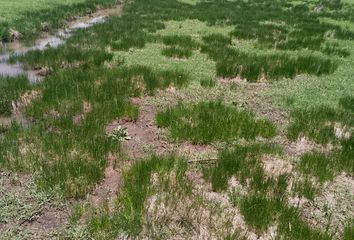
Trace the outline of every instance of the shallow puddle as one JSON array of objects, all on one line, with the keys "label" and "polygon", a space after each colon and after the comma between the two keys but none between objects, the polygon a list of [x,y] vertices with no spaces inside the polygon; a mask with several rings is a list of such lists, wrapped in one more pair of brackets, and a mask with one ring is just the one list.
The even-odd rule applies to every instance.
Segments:
[{"label": "shallow puddle", "polygon": [[80,17],[73,21],[67,23],[67,27],[64,29],[58,31],[54,36],[52,35],[43,36],[37,40],[33,47],[27,47],[22,44],[18,42],[4,44],[2,54],[0,54],[0,76],[11,77],[22,75],[26,75],[28,79],[31,83],[35,83],[41,80],[42,77],[36,74],[36,71],[28,70],[30,71],[25,70],[20,63],[12,64],[8,63],[10,55],[22,55],[29,51],[34,50],[43,50],[47,48],[56,48],[64,43],[67,38],[71,36],[71,34],[74,30],[86,28],[90,27],[96,24],[103,23],[106,19],[106,17],[113,15],[119,15],[121,12],[121,6],[115,6],[114,8],[108,9],[99,10],[91,15]]}]

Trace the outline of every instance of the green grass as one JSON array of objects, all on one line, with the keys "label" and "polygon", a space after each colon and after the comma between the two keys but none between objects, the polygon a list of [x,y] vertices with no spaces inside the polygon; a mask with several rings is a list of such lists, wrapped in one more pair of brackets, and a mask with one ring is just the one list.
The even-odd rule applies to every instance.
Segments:
[{"label": "green grass", "polygon": [[[326,156],[326,155],[317,153],[305,154],[302,158],[299,165],[300,168],[304,173],[316,176],[320,182],[330,179],[341,171],[344,171],[352,175],[354,172],[354,166],[351,160],[353,152],[353,133],[352,128],[354,124],[353,119],[353,114],[350,103],[353,100],[349,97],[343,97],[339,102],[340,108],[335,110],[328,107],[322,107],[305,110],[294,111],[292,115],[292,121],[289,126],[287,135],[290,140],[295,140],[302,136],[304,136],[317,143],[322,144],[330,143],[342,146],[338,149],[334,150]],[[341,131],[342,136],[338,135],[338,131]]]},{"label": "green grass", "polygon": [[208,53],[210,57],[216,61],[217,65],[216,67],[218,76],[225,77],[240,77],[249,81],[255,82],[262,78],[273,80],[284,78],[293,78],[297,75],[302,74],[312,74],[320,76],[320,75],[333,73],[337,69],[337,64],[332,60],[328,58],[311,54],[292,56],[285,53],[263,53],[247,52],[225,47],[220,44],[218,49],[217,45],[213,44],[202,48],[203,52]]},{"label": "green grass", "polygon": [[175,171],[176,177],[175,181],[179,184],[183,181],[187,167],[186,162],[173,156],[163,158],[154,156],[147,160],[136,162],[127,172],[124,177],[124,185],[119,197],[119,204],[121,204],[123,208],[122,214],[126,223],[127,231],[128,233],[137,234],[141,229],[141,222],[145,200],[149,193],[149,190],[151,186],[151,174],[156,173],[160,175],[173,171]]},{"label": "green grass", "polygon": [[266,230],[269,226],[276,218],[281,206],[281,203],[272,200],[265,197],[261,196],[252,195],[243,199],[240,205],[240,209],[241,213],[244,217],[247,224],[258,231],[258,232],[262,232]]},{"label": "green grass", "polygon": [[[34,120],[31,128],[27,130],[14,126],[5,133],[5,138],[1,140],[0,153],[1,151],[0,163],[3,167],[38,172],[37,182],[40,187],[47,190],[54,189],[60,190],[68,197],[79,197],[85,195],[102,176],[106,163],[106,155],[109,151],[118,152],[119,148],[118,144],[107,137],[104,131],[104,127],[110,120],[124,115],[133,117],[137,115],[136,108],[127,103],[127,84],[122,84],[124,80],[118,78],[115,71],[108,71],[101,67],[90,70],[83,68],[58,71],[50,75],[39,87],[43,95],[31,106],[27,107],[27,116]],[[92,112],[83,114],[83,101],[89,102],[92,106]],[[73,119],[75,115],[85,114],[80,124],[75,124]],[[97,79],[101,79],[101,84],[98,88],[94,83]],[[30,151],[23,152],[19,150],[30,147]],[[57,112],[57,117],[50,114],[51,110]],[[18,144],[19,139],[23,140]]]},{"label": "green grass", "polygon": [[297,110],[293,112],[291,116],[292,120],[289,126],[287,135],[290,140],[295,140],[301,136],[305,136],[318,143],[324,144],[331,142],[339,142],[335,135],[335,126],[339,124],[343,129],[352,127],[354,123],[353,120],[353,113],[342,109],[334,109],[326,106],[322,106],[322,107],[306,109],[307,110]]},{"label": "green grass", "polygon": [[147,93],[152,95],[157,88],[163,89],[173,85],[177,87],[185,86],[188,82],[189,76],[181,71],[177,70],[153,71],[151,68],[143,66],[135,66],[131,67],[124,67],[119,70],[119,75],[127,81],[131,83],[132,87],[130,92],[134,95],[139,95]]},{"label": "green grass", "polygon": [[304,197],[310,200],[314,200],[315,197],[318,191],[318,190],[311,181],[308,177],[303,180],[296,180],[293,185],[293,189],[292,189],[294,194],[300,196],[300,197]]},{"label": "green grass", "polygon": [[341,98],[339,102],[340,106],[347,110],[352,111],[350,112],[354,112],[354,97],[346,96],[348,97],[345,97]]},{"label": "green grass", "polygon": [[197,42],[194,41],[191,36],[186,36],[180,35],[182,36],[176,35],[171,35],[169,36],[164,36],[163,39],[163,43],[168,46],[177,46],[182,48],[191,49],[196,49],[198,46]]},{"label": "green grass", "polygon": [[[266,177],[263,171],[260,159],[263,154],[280,154],[279,149],[271,145],[264,145],[256,144],[245,146],[238,146],[232,150],[225,150],[220,153],[217,165],[206,170],[204,176],[210,178],[214,190],[219,191],[228,189],[228,179],[232,176],[236,177],[241,184],[247,188],[247,195],[241,197],[233,203],[239,206],[241,213],[244,217],[246,223],[260,235],[269,228],[273,223],[277,223],[277,236],[283,239],[331,239],[329,235],[320,231],[313,229],[303,220],[298,209],[287,206],[287,183],[288,177],[285,175],[280,175],[277,179]],[[297,186],[302,187],[310,186],[312,190],[312,184],[305,185],[302,183],[295,183]],[[301,190],[305,195],[310,193],[308,188],[301,189],[295,191]],[[313,199],[314,193],[313,194],[310,199]]]},{"label": "green grass", "polygon": [[211,88],[215,86],[216,85],[216,81],[213,79],[203,79],[200,81],[200,85],[204,87],[208,87]]},{"label": "green grass", "polygon": [[354,220],[350,221],[347,225],[344,230],[344,238],[342,239],[346,240],[349,240],[354,238],[354,226],[353,221]]},{"label": "green grass", "polygon": [[[123,231],[127,233],[131,236],[135,236],[139,234],[142,229],[142,221],[145,207],[145,203],[148,196],[153,193],[153,186],[151,182],[151,177],[153,173],[157,174],[160,178],[173,171],[175,173],[175,177],[170,181],[174,181],[176,186],[185,188],[185,172],[187,168],[187,165],[185,161],[174,156],[169,156],[163,157],[153,156],[150,158],[136,162],[124,173],[123,180],[123,185],[117,200],[118,208],[117,212],[111,213],[104,211],[91,218],[88,226],[88,230],[95,239],[112,239],[116,237],[119,231]],[[178,189],[173,190],[178,192]]]},{"label": "green grass", "polygon": [[159,127],[167,128],[169,129],[171,138],[177,141],[189,140],[196,144],[199,143],[209,143],[217,141],[232,141],[240,138],[249,139],[254,139],[258,136],[266,138],[270,138],[274,136],[276,132],[275,126],[267,120],[263,119],[256,119],[253,114],[244,110],[239,110],[232,106],[228,106],[220,102],[204,102],[197,104],[184,104],[180,103],[176,106],[170,108],[163,112],[159,112],[156,117],[156,122]]},{"label": "green grass", "polygon": [[[33,51],[22,57],[17,58],[29,68],[47,66],[51,70],[42,83],[28,88],[40,91],[42,96],[25,109],[26,117],[31,120],[31,127],[26,129],[14,124],[1,135],[0,142],[0,167],[35,174],[37,186],[47,191],[57,191],[67,197],[83,198],[102,178],[107,164],[107,155],[111,152],[120,156],[121,144],[106,135],[105,126],[114,120],[126,117],[135,120],[138,116],[138,108],[129,101],[131,96],[153,95],[159,89],[164,89],[170,86],[183,87],[193,81],[212,90],[218,77],[242,77],[249,81],[270,80],[270,94],[292,112],[288,134],[290,141],[304,136],[318,143],[331,143],[341,147],[325,156],[310,154],[303,156],[297,167],[304,176],[293,190],[309,199],[315,199],[317,187],[309,179],[316,177],[320,182],[329,180],[341,171],[353,174],[353,136],[346,139],[336,139],[334,128],[338,123],[352,127],[352,95],[353,35],[354,30],[337,23],[344,21],[351,25],[353,11],[346,5],[333,11],[328,5],[322,14],[313,12],[314,2],[298,2],[262,0],[248,1],[199,1],[149,0],[136,0],[125,4],[123,17],[111,17],[106,23],[75,31],[63,46],[41,52]],[[235,203],[241,210],[247,224],[258,233],[264,232],[273,223],[277,223],[278,238],[291,239],[330,239],[327,234],[314,229],[302,219],[298,209],[286,206],[288,175],[270,178],[263,169],[261,159],[264,154],[280,154],[280,150],[271,144],[248,144],[221,151],[217,163],[206,170],[205,177],[210,180],[214,191],[227,191],[228,181],[233,175],[248,191],[248,195]],[[156,121],[159,126],[169,129],[171,138],[179,142],[188,141],[195,143],[232,143],[236,140],[262,141],[277,135],[275,125],[265,119],[259,119],[252,113],[221,102],[181,103],[157,114]],[[174,187],[170,183],[155,189],[150,179],[153,173],[166,174],[171,171],[177,171],[177,182],[182,181],[187,167],[185,161],[174,157],[154,157],[150,159],[134,162],[124,175],[122,188],[118,198],[118,208],[110,212],[106,203],[89,219],[86,234],[95,239],[115,239],[120,232],[139,237],[142,228],[146,201],[151,195]],[[21,26],[14,24],[29,39],[36,35],[43,19],[48,19],[51,29],[62,25],[62,20],[73,14],[80,14],[95,8],[95,4],[89,5],[85,4],[74,7],[59,7],[52,11],[40,11],[29,14]],[[163,55],[164,48],[177,50],[167,57]],[[184,51],[192,53],[188,58],[178,59],[187,55],[177,55]],[[84,112],[84,103],[90,104],[90,111]],[[323,18],[338,19],[333,22],[323,22]],[[22,88],[15,86],[16,91]]]},{"label": "green grass", "polygon": [[242,146],[237,146],[233,149],[227,150],[222,151],[219,155],[219,159],[215,167],[210,168],[208,174],[214,191],[219,191],[226,190],[228,186],[228,181],[231,176],[236,176],[241,183],[245,183],[249,177],[251,180],[251,184],[255,189],[255,191],[262,190],[266,191],[271,181],[266,181],[263,169],[260,164],[260,157],[265,154],[273,154],[281,152],[279,149],[271,145],[253,144],[254,145]]},{"label": "green grass", "polygon": [[352,176],[353,176],[354,172],[354,165],[352,159],[354,152],[354,138],[353,136],[348,139],[345,139],[340,142],[341,146],[340,150],[335,150],[328,154],[318,153],[316,152],[303,154],[298,165],[299,170],[304,174],[308,176],[315,176],[320,183],[333,179],[333,177],[339,174],[343,171]]},{"label": "green grass", "polygon": [[36,11],[45,9],[49,9],[57,7],[61,5],[72,5],[72,4],[84,2],[86,0],[62,0],[64,1],[54,0],[50,1],[46,0],[29,0],[25,2],[24,2],[20,0],[9,1],[5,0],[1,0],[0,3],[2,7],[0,11],[0,17],[1,15],[0,21],[14,21],[23,14],[27,12]]},{"label": "green grass", "polygon": [[320,182],[324,182],[324,181],[333,179],[333,174],[332,170],[334,166],[331,162],[332,160],[328,157],[322,154],[318,153],[309,153],[303,155],[299,163],[299,168],[304,174],[313,175],[317,177]]},{"label": "green grass", "polygon": [[296,208],[292,207],[287,207],[289,208],[284,208],[281,212],[280,216],[278,219],[279,224],[278,229],[278,237],[286,239],[309,239],[324,240],[328,240],[332,238],[328,233],[324,233],[316,229],[314,229],[310,226],[303,220],[302,220],[301,216],[299,212]]},{"label": "green grass", "polygon": [[108,6],[116,2],[113,0],[63,0],[65,1],[57,0],[52,1],[46,0],[37,0],[21,1],[17,0],[13,1],[1,0],[0,3],[1,7],[0,12],[0,41],[11,41],[9,33],[10,29],[14,29],[20,32],[25,40],[34,40],[39,34],[42,28],[41,24],[45,23],[47,28],[51,31],[60,27],[63,26],[65,20],[72,16],[86,14],[90,12],[95,11],[97,6]]},{"label": "green grass", "polygon": [[257,231],[261,233],[267,229],[272,223],[277,222],[277,237],[284,239],[328,239],[332,239],[329,235],[318,230],[312,229],[306,222],[302,220],[299,212],[296,208],[288,207],[282,202],[262,196],[252,195],[243,199],[240,205],[240,209],[245,219],[246,223]]},{"label": "green grass", "polygon": [[26,90],[29,89],[29,84],[27,79],[25,76],[15,77],[5,77],[5,78],[0,76],[0,116],[7,116],[11,115],[12,111],[12,101],[16,101],[21,94],[22,93]]},{"label": "green grass", "polygon": [[164,48],[161,53],[162,53],[163,56],[174,58],[172,57],[179,58],[188,58],[192,55],[192,51],[188,49],[185,49],[177,47],[167,47],[169,48]]},{"label": "green grass", "polygon": [[115,53],[114,61],[119,63],[123,58],[124,66],[129,66],[142,65],[150,68],[154,70],[174,71],[177,70],[189,75],[191,81],[200,81],[203,79],[216,78],[216,74],[215,63],[207,57],[207,55],[198,52],[194,52],[189,58],[185,59],[172,58],[168,58],[162,55],[164,48],[163,44],[155,43],[148,43],[143,49],[139,49],[132,52],[128,52],[120,51]]},{"label": "green grass", "polygon": [[70,46],[62,46],[58,48],[50,48],[43,50],[35,50],[29,51],[26,55],[22,56],[10,56],[10,62],[15,63],[16,61],[20,61],[25,64],[26,67],[31,69],[39,66],[43,67],[47,67],[51,70],[74,67],[82,66],[84,68],[89,68],[89,67],[102,65],[106,61],[111,61],[114,55],[103,50],[90,49],[84,50],[76,47]]}]

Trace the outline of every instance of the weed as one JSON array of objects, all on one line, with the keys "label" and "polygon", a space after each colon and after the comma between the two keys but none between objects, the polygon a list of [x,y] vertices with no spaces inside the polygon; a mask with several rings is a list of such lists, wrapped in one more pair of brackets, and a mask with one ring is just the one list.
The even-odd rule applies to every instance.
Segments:
[{"label": "weed", "polygon": [[348,57],[350,55],[349,51],[345,50],[346,49],[341,49],[339,46],[339,44],[333,43],[324,42],[326,43],[321,47],[321,51],[326,54],[329,55],[336,55],[342,57]]},{"label": "weed", "polygon": [[174,156],[170,155],[165,157],[153,156],[145,160],[137,161],[124,173],[122,190],[119,193],[117,201],[118,206],[117,211],[109,212],[108,206],[103,205],[98,213],[91,217],[88,226],[88,230],[95,239],[97,238],[112,239],[116,237],[120,231],[123,231],[131,236],[137,236],[142,228],[142,220],[144,212],[145,204],[147,198],[152,192],[152,174],[157,174],[160,178],[173,171],[175,173],[172,181],[176,184],[175,187],[185,187],[184,183],[185,173],[187,166],[185,161]]},{"label": "weed", "polygon": [[89,232],[90,236],[91,236],[96,239],[115,239],[119,232],[121,227],[122,223],[121,217],[116,213],[110,213],[107,204],[103,204],[99,209],[95,215],[91,216],[88,223],[87,228],[87,232]]},{"label": "weed", "polygon": [[[266,120],[262,119],[257,120],[252,113],[243,110],[239,110],[234,107],[228,106],[218,102],[201,102],[203,103],[189,105],[180,103],[178,105],[163,112],[159,112],[156,116],[156,122],[159,127],[169,128],[172,139],[179,141],[184,140],[190,140],[194,143],[210,143],[216,141],[231,141],[238,138],[253,139],[258,136],[269,138],[275,135],[276,130],[273,124]],[[224,127],[228,125],[228,129]]]}]

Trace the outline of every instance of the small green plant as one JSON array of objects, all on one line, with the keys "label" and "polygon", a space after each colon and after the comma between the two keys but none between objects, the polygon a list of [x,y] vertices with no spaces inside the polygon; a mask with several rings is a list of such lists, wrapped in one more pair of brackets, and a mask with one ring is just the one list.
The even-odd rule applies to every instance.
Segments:
[{"label": "small green plant", "polygon": [[293,78],[297,75],[306,73],[320,76],[320,75],[333,73],[337,69],[337,64],[329,58],[319,57],[315,55],[304,55],[292,56],[285,53],[271,53],[261,54],[252,52],[248,53],[226,47],[227,48],[216,48],[212,46],[205,48],[204,52],[208,53],[217,63],[217,75],[223,77],[240,77],[252,82],[254,82],[264,77],[270,80],[275,80],[283,78]]},{"label": "small green plant", "polygon": [[117,75],[125,81],[126,85],[130,87],[129,92],[130,94],[135,96],[140,95],[143,93],[147,93],[152,96],[157,88],[163,89],[173,85],[177,87],[182,87],[188,82],[189,78],[188,74],[184,73],[179,70],[166,70],[162,71],[154,70],[148,67],[140,65],[135,66],[123,67],[119,69]]},{"label": "small green plant", "polygon": [[109,134],[108,135],[109,138],[113,140],[118,142],[122,142],[124,140],[130,140],[131,138],[128,133],[127,128],[123,127],[119,125],[118,127],[114,128],[114,130]]},{"label": "small green plant", "polygon": [[354,176],[354,163],[353,159],[354,153],[354,136],[352,133],[352,135],[349,139],[345,139],[341,141],[341,150],[334,155],[335,161],[335,168],[339,170],[343,170],[347,172],[349,174],[353,176]]}]

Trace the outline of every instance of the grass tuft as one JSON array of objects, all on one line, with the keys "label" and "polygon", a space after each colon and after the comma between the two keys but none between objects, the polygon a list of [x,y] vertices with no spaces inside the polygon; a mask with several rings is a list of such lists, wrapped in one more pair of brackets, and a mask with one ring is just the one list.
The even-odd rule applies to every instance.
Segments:
[{"label": "grass tuft", "polygon": [[227,106],[220,102],[203,102],[196,104],[185,104],[179,103],[177,106],[170,108],[163,112],[159,112],[156,117],[158,127],[169,128],[171,137],[176,141],[191,140],[194,144],[203,143],[209,143],[217,141],[230,141],[241,138],[248,139],[254,139],[258,136],[266,138],[270,138],[274,136],[276,132],[275,126],[267,120],[263,119],[255,119],[255,116],[251,113],[244,110],[239,110],[232,106]]},{"label": "grass tuft", "polygon": [[349,221],[349,222],[344,229],[344,235],[343,239],[345,240],[349,240],[354,238],[354,220],[353,220]]},{"label": "grass tuft", "polygon": [[167,47],[169,48],[164,48],[161,52],[161,54],[167,57],[174,58],[188,58],[192,56],[192,52],[191,50],[178,47]]},{"label": "grass tuft", "polygon": [[246,223],[260,233],[266,230],[274,220],[276,220],[278,213],[281,208],[281,203],[267,198],[263,196],[253,195],[246,197],[241,201],[240,208],[241,213],[244,217]]},{"label": "grass tuft", "polygon": [[241,183],[245,183],[249,177],[251,180],[251,184],[255,189],[255,191],[261,190],[260,191],[267,190],[267,188],[271,182],[265,179],[264,172],[260,164],[259,157],[264,154],[274,154],[279,152],[280,150],[273,146],[269,145],[253,144],[254,145],[242,146],[237,146],[231,150],[226,150],[222,151],[219,155],[219,159],[215,167],[211,168],[209,174],[212,185],[213,191],[219,191],[226,190],[228,185],[228,179],[232,176],[236,176]]},{"label": "grass tuft", "polygon": [[[349,112],[337,110],[337,111],[331,108],[325,107],[319,107],[314,109],[304,110],[297,110],[292,113],[292,121],[288,128],[288,132],[287,134],[289,139],[294,140],[301,136],[306,136],[315,142],[323,144],[337,141],[335,134],[335,129],[334,125],[337,123],[341,123],[342,127],[347,126],[354,126],[353,118],[353,114]],[[347,99],[344,104],[347,104]]]},{"label": "grass tuft", "polygon": [[323,154],[319,153],[307,153],[302,156],[298,166],[301,171],[302,172],[307,175],[312,175],[317,177],[319,181],[320,182],[324,182],[324,181],[333,179],[332,164],[332,160],[328,157]]},{"label": "grass tuft", "polygon": [[6,116],[10,116],[12,112],[12,101],[17,101],[17,100],[21,94],[22,93],[30,88],[27,78],[25,76],[13,77],[1,77],[0,75],[0,115]]},{"label": "grass tuft", "polygon": [[162,38],[164,44],[171,47],[180,47],[180,48],[192,50],[198,48],[198,43],[193,40],[191,36],[186,36],[180,35],[182,36],[176,35],[171,35],[169,36],[164,36],[163,39]]},{"label": "grass tuft", "polygon": [[214,87],[216,84],[216,80],[211,78],[209,79],[203,79],[200,81],[200,85],[204,87]]},{"label": "grass tuft", "polygon": [[142,226],[141,224],[144,205],[146,199],[150,193],[151,183],[151,176],[154,172],[160,175],[174,171],[176,175],[175,181],[179,184],[183,181],[184,175],[187,168],[187,164],[183,159],[179,159],[174,156],[163,157],[153,156],[146,160],[136,162],[124,175],[124,183],[121,191],[119,194],[119,203],[122,208],[121,214],[124,224],[123,229],[130,234],[137,235],[140,231]]}]

